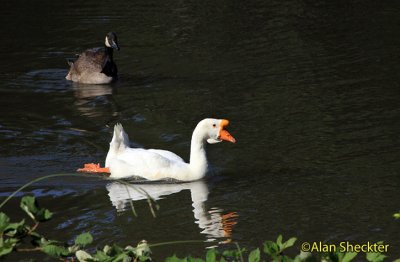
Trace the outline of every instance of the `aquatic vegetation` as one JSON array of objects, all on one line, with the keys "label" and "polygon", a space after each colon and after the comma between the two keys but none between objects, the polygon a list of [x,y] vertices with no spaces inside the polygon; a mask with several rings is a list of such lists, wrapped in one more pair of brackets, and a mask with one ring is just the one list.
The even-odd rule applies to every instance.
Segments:
[{"label": "aquatic vegetation", "polygon": [[[93,248],[86,249],[93,241],[93,237],[89,232],[85,232],[77,236],[72,243],[65,243],[61,241],[48,239],[37,231],[40,224],[49,220],[53,217],[52,212],[45,208],[40,207],[35,197],[29,196],[24,196],[21,200],[20,205],[21,209],[25,212],[32,221],[33,226],[24,219],[18,222],[11,222],[10,218],[4,213],[0,211],[0,257],[4,257],[13,252],[28,252],[39,251],[56,258],[66,261],[75,261],[75,257],[78,261],[84,262],[97,261],[97,262],[118,261],[152,261],[151,257],[152,253],[150,248],[156,246],[183,243],[196,242],[202,241],[177,241],[150,245],[144,240],[140,241],[135,247],[131,246],[122,247],[116,244],[110,245],[106,245],[102,248],[94,251]],[[262,249],[258,248],[251,251],[242,248],[235,242],[236,248],[222,251],[211,249],[207,251],[204,258],[187,257],[179,258],[175,255],[164,259],[168,262],[188,262],[241,261],[257,262],[262,261],[274,261],[278,262],[283,261],[304,262],[313,261],[336,262],[347,262],[351,261],[361,254],[354,252],[323,252],[319,253],[301,252],[293,258],[287,255],[287,250],[295,245],[297,238],[293,237],[284,242],[282,235],[279,235],[276,241],[265,241]],[[380,262],[386,260],[386,255],[378,252],[368,252],[364,254],[366,260],[372,262]],[[399,258],[394,262],[400,262]]]},{"label": "aquatic vegetation", "polygon": [[[98,262],[125,261],[152,261],[150,248],[163,245],[195,243],[202,243],[202,240],[195,240],[175,241],[152,244],[148,244],[146,240],[142,240],[134,247],[130,245],[122,247],[117,244],[108,245],[96,250],[87,246],[93,243],[93,236],[88,232],[84,232],[74,238],[73,243],[67,243],[62,241],[49,239],[38,232],[39,225],[53,218],[53,213],[49,210],[40,206],[34,196],[23,196],[20,202],[20,207],[33,222],[28,222],[24,219],[18,222],[12,222],[5,212],[0,212],[0,258],[5,257],[13,252],[42,252],[47,255],[66,261],[83,261],[87,262],[94,261]],[[262,247],[249,251],[245,248],[241,248],[238,243],[234,243],[236,248],[223,250],[211,249],[207,251],[204,258],[197,258],[189,256],[180,258],[175,255],[164,259],[168,262],[203,262],[247,261],[251,262],[268,261],[280,262],[284,261],[303,262],[313,261],[330,262],[348,262],[363,255],[368,262],[382,262],[388,257],[380,252],[367,252],[359,254],[358,252],[342,252],[338,249],[334,250],[324,251],[322,246],[313,250],[308,242],[301,243],[301,253],[292,258],[288,254],[296,254],[296,248],[293,248],[298,238],[292,237],[285,241],[280,234],[275,241],[265,241]],[[44,179],[63,176],[76,176],[76,174],[55,174],[38,178],[21,187],[0,203],[0,209],[14,196],[29,185]],[[155,200],[144,190],[137,191],[145,196],[154,217],[158,206]],[[302,249],[305,243],[311,252],[306,252]],[[123,186],[131,186],[127,182],[118,180]],[[137,215],[131,202],[132,215]],[[393,216],[400,219],[399,212]],[[382,241],[375,245],[384,245]],[[319,243],[324,247],[330,245]],[[393,262],[400,262],[399,258]]]},{"label": "aquatic vegetation", "polygon": [[[66,259],[76,257],[80,261],[125,261],[129,258],[135,258],[141,261],[150,260],[150,249],[146,241],[142,241],[135,247],[128,246],[124,248],[114,245],[110,246],[106,245],[102,250],[97,250],[96,254],[89,254],[83,249],[94,241],[91,233],[85,232],[77,236],[72,244],[67,244],[57,240],[51,240],[40,234],[37,229],[41,223],[50,220],[53,215],[48,209],[40,207],[34,197],[30,196],[24,196],[21,200],[20,205],[21,209],[32,219],[34,225],[30,225],[24,219],[19,222],[10,222],[10,218],[3,212],[0,213],[0,257],[6,256],[12,252],[18,252],[41,251],[52,257],[62,258]],[[29,246],[26,245],[30,242]]]}]

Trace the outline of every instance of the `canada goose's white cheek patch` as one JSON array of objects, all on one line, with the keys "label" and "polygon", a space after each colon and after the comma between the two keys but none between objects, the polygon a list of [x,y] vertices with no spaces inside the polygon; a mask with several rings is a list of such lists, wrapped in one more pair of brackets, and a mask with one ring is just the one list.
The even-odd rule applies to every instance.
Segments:
[{"label": "canada goose's white cheek patch", "polygon": [[107,47],[111,47],[111,44],[110,46],[107,36],[105,39],[105,44]]}]

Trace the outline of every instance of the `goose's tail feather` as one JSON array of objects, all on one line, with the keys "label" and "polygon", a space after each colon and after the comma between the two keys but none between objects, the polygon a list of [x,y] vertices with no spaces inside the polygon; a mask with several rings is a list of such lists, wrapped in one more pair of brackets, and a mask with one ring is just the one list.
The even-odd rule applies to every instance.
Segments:
[{"label": "goose's tail feather", "polygon": [[123,151],[124,150],[129,147],[129,138],[125,131],[124,132],[123,126],[119,123],[117,123],[114,127],[114,131],[112,140],[111,140],[109,149],[106,160],[105,167],[109,167],[110,162],[118,153]]},{"label": "goose's tail feather", "polygon": [[117,123],[114,127],[114,132],[112,140],[110,144],[110,150],[112,149],[117,152],[126,148],[129,147],[129,138],[125,131],[124,132],[123,126],[119,123]]}]

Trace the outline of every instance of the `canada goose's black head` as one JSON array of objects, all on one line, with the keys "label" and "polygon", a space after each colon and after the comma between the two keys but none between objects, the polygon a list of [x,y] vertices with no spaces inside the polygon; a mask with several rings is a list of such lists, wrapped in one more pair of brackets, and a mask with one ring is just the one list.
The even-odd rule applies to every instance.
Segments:
[{"label": "canada goose's black head", "polygon": [[105,46],[115,49],[120,50],[120,47],[118,45],[117,37],[115,33],[114,32],[110,32],[106,35],[105,42]]}]

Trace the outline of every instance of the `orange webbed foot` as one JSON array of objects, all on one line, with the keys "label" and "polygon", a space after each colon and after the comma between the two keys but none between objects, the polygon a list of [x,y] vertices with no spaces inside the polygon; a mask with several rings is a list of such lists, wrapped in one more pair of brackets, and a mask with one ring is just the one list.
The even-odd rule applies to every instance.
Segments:
[{"label": "orange webbed foot", "polygon": [[84,167],[82,168],[77,169],[77,172],[95,173],[108,173],[109,175],[110,171],[108,167],[101,168],[99,163],[97,164],[91,163],[87,163],[89,164],[84,164]]}]

